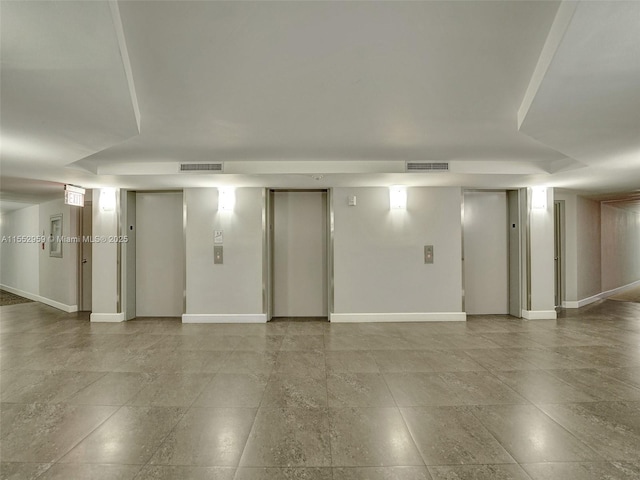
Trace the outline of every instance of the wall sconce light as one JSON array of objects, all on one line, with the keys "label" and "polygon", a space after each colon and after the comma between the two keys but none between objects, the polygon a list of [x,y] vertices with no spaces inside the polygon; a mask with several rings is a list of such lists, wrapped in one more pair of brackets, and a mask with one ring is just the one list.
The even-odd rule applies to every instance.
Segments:
[{"label": "wall sconce light", "polygon": [[235,189],[228,187],[223,187],[218,189],[218,211],[233,211],[235,204]]},{"label": "wall sconce light", "polygon": [[116,206],[116,190],[113,188],[104,188],[100,190],[100,207],[102,211],[114,211]]},{"label": "wall sconce light", "polygon": [[531,202],[532,209],[547,209],[547,187],[533,187],[532,190],[532,204]]},{"label": "wall sconce light", "polygon": [[407,201],[407,191],[405,186],[391,186],[389,191],[390,195],[390,209],[406,209]]}]

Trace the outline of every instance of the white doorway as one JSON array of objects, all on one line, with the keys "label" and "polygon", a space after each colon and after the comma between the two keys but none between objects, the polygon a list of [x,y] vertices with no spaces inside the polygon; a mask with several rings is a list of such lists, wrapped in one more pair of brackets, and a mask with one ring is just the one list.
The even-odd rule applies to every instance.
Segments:
[{"label": "white doorway", "polygon": [[[79,230],[81,238],[79,256],[79,274],[78,311],[92,311],[92,242],[84,239],[89,239],[92,235],[92,202],[86,202],[84,207],[80,208],[79,214],[80,226]],[[90,192],[85,196],[90,197]]]},{"label": "white doorway", "polygon": [[555,306],[557,310],[562,307],[564,293],[563,282],[563,243],[564,205],[564,201],[555,201],[554,204],[554,288],[555,286],[554,293]]},{"label": "white doorway", "polygon": [[517,189],[507,191],[509,223],[508,221],[509,238],[508,236],[509,250],[509,315],[520,318],[522,315],[522,267],[521,263],[522,239],[520,193]]},{"label": "white doorway", "polygon": [[182,315],[184,302],[185,255],[183,225],[183,192],[137,192],[135,203],[136,242],[135,269],[135,299],[136,305],[135,309],[137,317],[178,317]]},{"label": "white doorway", "polygon": [[507,228],[508,222],[507,191],[465,191],[464,196],[464,221],[463,226],[464,248],[464,277],[465,309],[468,314],[509,314],[509,306],[508,233]]},{"label": "white doorway", "polygon": [[327,191],[272,191],[270,212],[271,248],[270,256],[271,273],[272,317],[328,317],[327,258]]}]

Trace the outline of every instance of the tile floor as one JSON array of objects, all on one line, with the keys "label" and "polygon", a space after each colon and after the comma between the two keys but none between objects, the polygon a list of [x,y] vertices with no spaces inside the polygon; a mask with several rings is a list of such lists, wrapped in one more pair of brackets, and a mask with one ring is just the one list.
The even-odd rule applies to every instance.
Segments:
[{"label": "tile floor", "polygon": [[37,303],[7,306],[0,310],[1,479],[111,479],[323,480],[528,479],[640,479],[640,304],[608,301],[564,313],[558,321],[526,321],[504,316],[470,317],[467,323],[385,324],[341,324],[283,321],[260,325],[183,325],[175,319],[141,319],[121,324],[91,324],[83,314],[66,314]]}]

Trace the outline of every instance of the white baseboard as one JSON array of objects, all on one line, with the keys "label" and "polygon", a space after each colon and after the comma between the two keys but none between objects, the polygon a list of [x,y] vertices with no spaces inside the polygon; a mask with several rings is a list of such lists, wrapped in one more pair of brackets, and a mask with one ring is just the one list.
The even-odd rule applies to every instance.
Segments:
[{"label": "white baseboard", "polygon": [[110,322],[112,323],[117,322],[121,322],[125,321],[125,316],[124,311],[120,313],[91,313],[90,318],[90,322]]},{"label": "white baseboard", "polygon": [[583,299],[576,301],[563,301],[562,306],[563,308],[576,309],[585,306],[603,299],[602,294],[599,294]]},{"label": "white baseboard", "polygon": [[418,322],[451,321],[466,321],[466,312],[429,312],[427,313],[334,313],[330,314],[330,321],[337,323],[353,323],[376,322]]},{"label": "white baseboard", "polygon": [[562,308],[568,309],[572,309],[579,308],[580,306],[580,302],[578,301],[563,301],[562,304]]},{"label": "white baseboard", "polygon": [[534,311],[522,310],[522,318],[529,320],[542,320],[557,319],[557,314],[555,310],[538,311]]},{"label": "white baseboard", "polygon": [[1,289],[14,294],[36,301],[40,301],[40,296],[36,294],[35,294],[12,287],[2,284],[0,284]]},{"label": "white baseboard", "polygon": [[577,301],[564,301],[562,305],[565,308],[580,308],[582,307],[598,301],[640,286],[640,280],[628,284],[605,292],[594,295]]},{"label": "white baseboard", "polygon": [[182,314],[182,323],[267,323],[267,314]]},{"label": "white baseboard", "polygon": [[41,298],[39,301],[53,307],[68,313],[73,313],[78,311],[78,305],[67,305],[41,296]]},{"label": "white baseboard", "polygon": [[78,312],[78,305],[69,305],[35,294],[18,289],[5,285],[0,285],[0,289],[1,288],[6,291],[29,299],[38,302],[45,304],[66,312],[69,313]]}]

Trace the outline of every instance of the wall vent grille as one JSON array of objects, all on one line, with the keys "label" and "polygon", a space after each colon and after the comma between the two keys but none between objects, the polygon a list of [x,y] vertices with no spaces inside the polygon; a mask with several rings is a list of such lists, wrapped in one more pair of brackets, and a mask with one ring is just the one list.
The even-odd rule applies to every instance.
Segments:
[{"label": "wall vent grille", "polygon": [[180,166],[180,172],[223,172],[223,163],[181,163]]},{"label": "wall vent grille", "polygon": [[449,171],[449,162],[406,162],[406,172],[445,172]]}]

